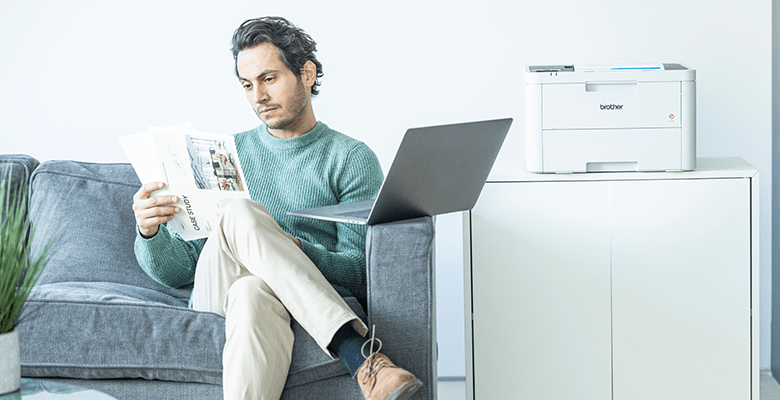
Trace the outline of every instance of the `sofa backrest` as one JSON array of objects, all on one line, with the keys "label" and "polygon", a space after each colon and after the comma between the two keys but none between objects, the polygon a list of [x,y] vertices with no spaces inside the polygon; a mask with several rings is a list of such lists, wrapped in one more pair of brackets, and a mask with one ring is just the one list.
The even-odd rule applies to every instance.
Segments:
[{"label": "sofa backrest", "polygon": [[30,216],[37,230],[33,243],[33,254],[44,245],[49,237],[55,237],[57,248],[39,279],[38,284],[65,282],[108,282],[146,288],[169,294],[180,299],[188,299],[190,288],[175,289],[166,287],[156,282],[143,272],[136,260],[134,253],[134,242],[136,235],[136,225],[132,208],[133,196],[141,184],[131,165],[127,163],[107,164],[70,161],[45,161],[32,174],[30,189]]}]

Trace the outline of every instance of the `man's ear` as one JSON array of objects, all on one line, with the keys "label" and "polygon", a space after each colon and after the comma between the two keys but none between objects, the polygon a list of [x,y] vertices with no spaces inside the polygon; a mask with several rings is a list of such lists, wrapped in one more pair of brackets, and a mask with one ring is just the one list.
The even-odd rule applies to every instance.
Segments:
[{"label": "man's ear", "polygon": [[308,60],[301,69],[301,79],[306,87],[312,87],[316,81],[317,75],[316,65],[310,60]]}]

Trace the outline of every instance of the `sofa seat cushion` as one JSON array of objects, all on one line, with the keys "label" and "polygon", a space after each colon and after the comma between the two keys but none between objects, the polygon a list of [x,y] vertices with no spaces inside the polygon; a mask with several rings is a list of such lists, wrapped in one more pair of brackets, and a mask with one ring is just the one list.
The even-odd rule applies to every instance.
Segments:
[{"label": "sofa seat cushion", "polygon": [[87,379],[138,378],[192,382],[221,383],[221,354],[224,341],[224,319],[215,314],[195,312],[174,297],[147,289],[107,282],[67,282],[39,285],[32,291],[18,322],[23,377],[58,377]]},{"label": "sofa seat cushion", "polygon": [[[225,319],[217,314],[193,311],[179,298],[149,289],[110,282],[60,282],[38,285],[32,292],[18,321],[22,375],[28,377],[54,377],[88,379],[106,379],[139,378],[171,381],[222,384],[222,363],[221,356],[225,338]],[[294,386],[346,374],[347,370],[340,361],[332,359],[323,352],[297,322],[292,323],[295,339],[292,363],[286,386]],[[356,299],[347,297],[347,303],[365,320],[365,314]]]}]

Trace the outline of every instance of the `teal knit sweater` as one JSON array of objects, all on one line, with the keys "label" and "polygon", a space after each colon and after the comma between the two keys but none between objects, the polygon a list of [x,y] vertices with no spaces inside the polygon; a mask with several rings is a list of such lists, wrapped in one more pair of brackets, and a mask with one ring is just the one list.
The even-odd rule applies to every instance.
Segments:
[{"label": "teal knit sweater", "polygon": [[[383,179],[382,171],[377,157],[365,144],[331,129],[320,121],[313,130],[302,136],[290,139],[280,139],[270,135],[264,125],[235,135],[238,156],[245,175],[250,196],[253,200],[263,204],[283,229],[301,240],[304,251],[338,292],[344,296],[354,295],[362,302],[366,301],[365,248],[366,227],[362,226],[286,216],[286,211],[372,199],[377,195]],[[137,235],[135,243],[135,253],[141,268],[155,280],[169,287],[180,287],[193,282],[196,264],[206,239],[184,241],[171,227],[161,228],[150,240]]]}]

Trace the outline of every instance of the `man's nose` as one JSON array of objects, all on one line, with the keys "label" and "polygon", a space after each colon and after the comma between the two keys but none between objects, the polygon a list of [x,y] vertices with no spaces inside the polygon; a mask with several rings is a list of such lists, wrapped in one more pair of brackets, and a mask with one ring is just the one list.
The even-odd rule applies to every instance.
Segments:
[{"label": "man's nose", "polygon": [[267,91],[261,88],[256,86],[253,90],[253,99],[256,105],[257,104],[261,104],[268,101],[268,96]]}]

